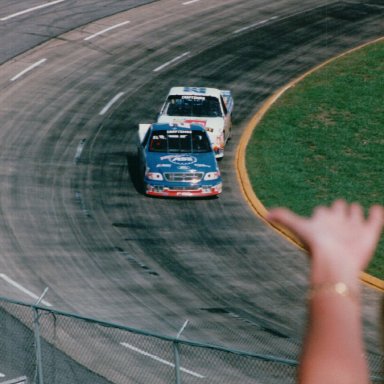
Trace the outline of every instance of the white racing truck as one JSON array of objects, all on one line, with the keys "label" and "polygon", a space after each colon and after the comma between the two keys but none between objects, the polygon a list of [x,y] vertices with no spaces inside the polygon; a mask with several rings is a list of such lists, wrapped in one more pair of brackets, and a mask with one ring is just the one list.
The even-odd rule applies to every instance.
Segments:
[{"label": "white racing truck", "polygon": [[199,124],[203,126],[208,134],[213,149],[217,158],[222,158],[224,155],[224,149],[226,142],[231,138],[232,118],[232,114],[234,102],[230,90],[221,90],[213,88],[187,87],[172,87],[169,92],[166,100],[158,116],[157,123],[179,124],[183,123],[192,124]]}]

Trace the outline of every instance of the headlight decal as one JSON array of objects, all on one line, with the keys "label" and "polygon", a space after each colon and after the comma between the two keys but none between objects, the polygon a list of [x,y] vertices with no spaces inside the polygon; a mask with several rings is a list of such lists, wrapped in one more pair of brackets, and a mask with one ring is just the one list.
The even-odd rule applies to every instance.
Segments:
[{"label": "headlight decal", "polygon": [[217,171],[213,172],[207,172],[204,177],[204,180],[215,180],[219,178],[220,176],[220,171]]},{"label": "headlight decal", "polygon": [[146,173],[146,177],[150,180],[162,181],[163,179],[163,177],[161,173],[157,172],[153,172],[147,171]]}]

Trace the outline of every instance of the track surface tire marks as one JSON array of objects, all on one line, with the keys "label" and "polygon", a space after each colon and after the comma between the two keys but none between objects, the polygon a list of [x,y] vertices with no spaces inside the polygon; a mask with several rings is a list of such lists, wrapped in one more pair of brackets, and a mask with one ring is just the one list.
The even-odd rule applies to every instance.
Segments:
[{"label": "track surface tire marks", "polygon": [[[0,195],[2,256],[0,262],[2,269],[35,290],[50,286],[50,299],[57,307],[168,334],[175,334],[186,318],[191,322],[183,334],[187,338],[207,341],[255,351],[295,357],[305,318],[306,256],[279,237],[258,219],[242,199],[233,167],[235,148],[247,119],[271,92],[295,76],[337,53],[382,34],[382,4],[337,3],[306,12],[237,35],[229,33],[222,20],[235,30],[239,10],[246,10],[250,20],[270,17],[274,10],[264,4],[260,11],[251,8],[248,1],[236,2],[233,11],[227,6],[216,5],[211,10],[195,12],[193,23],[179,11],[174,19],[166,18],[133,29],[134,40],[122,37],[86,45],[68,40],[41,47],[37,56],[55,52],[54,47],[62,43],[60,52],[54,53],[55,65],[50,64],[18,85],[11,86],[3,81],[6,120],[1,133],[2,190]],[[232,89],[235,96],[234,134],[221,164],[224,180],[224,192],[218,199],[190,200],[151,199],[139,194],[135,152],[137,122],[152,121],[169,87],[177,83],[218,86]],[[375,352],[376,334],[373,324],[378,297],[367,289],[365,312],[368,339]],[[183,63],[158,74],[151,72],[156,66],[187,50],[193,53]],[[121,90],[125,92],[123,99],[107,116],[99,117],[98,112],[112,96]],[[74,160],[77,145],[83,140],[85,144],[80,159]],[[292,13],[297,13],[297,4],[291,2]],[[154,3],[147,10],[160,12]],[[186,32],[178,39],[181,24]],[[12,72],[7,64],[2,67],[8,73]]]}]

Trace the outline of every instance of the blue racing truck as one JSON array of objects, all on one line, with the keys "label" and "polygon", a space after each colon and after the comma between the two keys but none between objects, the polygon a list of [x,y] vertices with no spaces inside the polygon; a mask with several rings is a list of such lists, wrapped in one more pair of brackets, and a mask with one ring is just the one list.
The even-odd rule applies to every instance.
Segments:
[{"label": "blue racing truck", "polygon": [[186,197],[197,197],[214,196],[220,194],[222,190],[222,178],[212,146],[206,131],[200,124],[181,124],[155,123],[153,124],[139,124],[139,136],[138,155],[140,171],[144,188],[144,192],[148,195],[157,196]]}]

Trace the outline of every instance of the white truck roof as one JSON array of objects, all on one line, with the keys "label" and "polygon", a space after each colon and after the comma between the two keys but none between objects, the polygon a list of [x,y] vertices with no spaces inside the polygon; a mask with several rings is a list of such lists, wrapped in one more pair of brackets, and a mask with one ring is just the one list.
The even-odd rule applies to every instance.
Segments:
[{"label": "white truck roof", "polygon": [[218,89],[214,88],[200,87],[172,87],[169,92],[169,95],[186,95],[207,96],[213,96],[218,98],[222,95],[222,91]]}]

